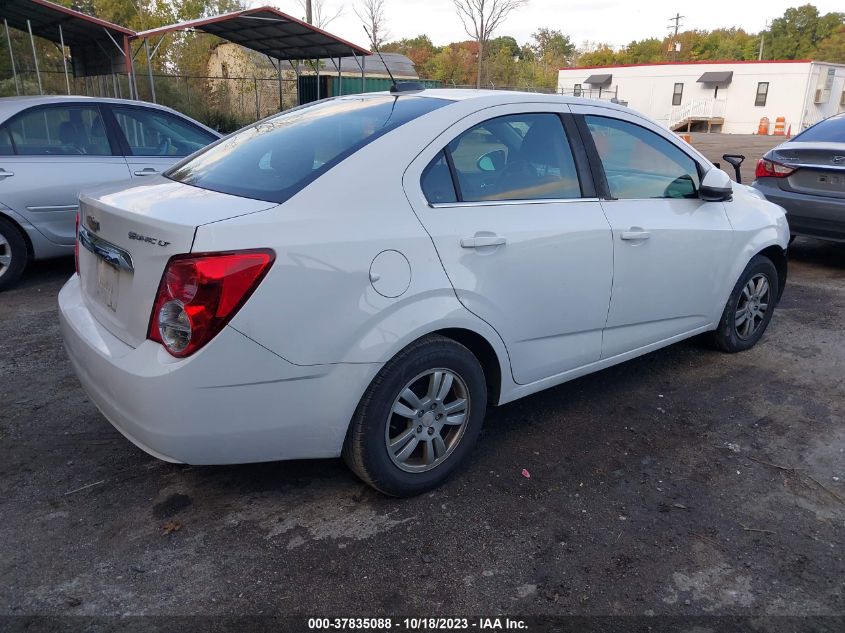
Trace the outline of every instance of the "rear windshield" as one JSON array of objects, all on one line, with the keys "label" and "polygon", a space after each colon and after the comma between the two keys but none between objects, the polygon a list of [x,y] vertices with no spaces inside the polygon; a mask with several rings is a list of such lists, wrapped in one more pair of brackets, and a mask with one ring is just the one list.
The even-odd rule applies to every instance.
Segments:
[{"label": "rear windshield", "polygon": [[845,142],[845,115],[837,115],[820,122],[794,137],[792,142],[836,142],[841,143]]},{"label": "rear windshield", "polygon": [[329,100],[288,111],[261,121],[234,134],[171,170],[166,176],[176,181],[219,192],[274,202],[284,202],[321,175],[355,152],[379,137],[411,120],[448,104],[449,100],[408,96],[360,95]]}]

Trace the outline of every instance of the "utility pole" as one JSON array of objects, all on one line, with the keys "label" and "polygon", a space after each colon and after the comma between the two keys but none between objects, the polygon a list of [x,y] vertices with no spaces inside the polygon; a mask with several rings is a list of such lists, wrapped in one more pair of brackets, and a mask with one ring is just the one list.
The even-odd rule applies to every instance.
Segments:
[{"label": "utility pole", "polygon": [[305,4],[306,6],[306,22],[309,24],[313,24],[312,0],[306,0]]},{"label": "utility pole", "polygon": [[763,31],[761,31],[760,36],[760,44],[758,57],[758,61],[762,61],[763,57],[764,43],[765,33],[771,25],[771,22],[767,19],[765,23],[765,27]]},{"label": "utility pole", "polygon": [[671,43],[672,55],[673,61],[677,61],[679,46],[678,37],[679,29],[681,25],[681,20],[686,16],[682,16],[677,12],[675,17],[670,18],[670,23],[669,28],[673,28],[671,22],[674,22],[674,35]]}]

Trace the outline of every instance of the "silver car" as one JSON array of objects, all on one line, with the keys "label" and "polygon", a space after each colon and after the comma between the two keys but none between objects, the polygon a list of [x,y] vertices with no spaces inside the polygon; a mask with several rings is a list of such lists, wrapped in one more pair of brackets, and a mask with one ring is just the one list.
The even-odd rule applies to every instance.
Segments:
[{"label": "silver car", "polygon": [[786,211],[791,234],[845,242],[845,113],[840,113],[820,122],[766,153],[757,165],[753,186],[766,196],[768,200],[782,206]]},{"label": "silver car", "polygon": [[75,225],[79,191],[93,185],[146,177],[159,173],[184,157],[221,137],[217,132],[169,108],[137,101],[76,96],[0,97],[0,291],[15,282],[30,261],[73,254],[75,239]]}]

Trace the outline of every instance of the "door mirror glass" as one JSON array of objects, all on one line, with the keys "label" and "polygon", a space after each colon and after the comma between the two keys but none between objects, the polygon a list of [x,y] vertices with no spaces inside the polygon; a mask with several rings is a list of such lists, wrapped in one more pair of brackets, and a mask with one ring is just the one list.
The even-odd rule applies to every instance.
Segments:
[{"label": "door mirror glass", "polygon": [[730,200],[732,196],[732,182],[729,175],[721,169],[715,167],[706,173],[702,181],[699,193],[700,199],[707,201],[721,201]]},{"label": "door mirror glass", "polygon": [[500,149],[501,150],[494,150],[482,155],[478,160],[477,165],[480,171],[489,172],[497,171],[505,165],[506,157],[507,156],[505,151]]}]

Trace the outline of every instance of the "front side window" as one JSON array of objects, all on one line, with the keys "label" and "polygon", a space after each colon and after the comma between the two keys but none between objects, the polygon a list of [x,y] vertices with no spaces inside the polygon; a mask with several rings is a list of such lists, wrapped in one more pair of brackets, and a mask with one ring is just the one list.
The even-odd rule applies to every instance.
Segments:
[{"label": "front side window", "polygon": [[410,121],[451,103],[449,100],[415,96],[357,95],[318,102],[265,119],[230,136],[167,173],[171,179],[198,187],[240,196],[280,203],[285,201],[333,167],[371,142]]},{"label": "front side window", "polygon": [[700,180],[697,163],[678,147],[660,135],[635,124],[609,117],[587,116],[586,121],[604,169],[612,197],[619,199],[680,198],[693,198],[697,196]]},{"label": "front side window", "polygon": [[112,153],[105,126],[99,110],[96,106],[69,106],[34,108],[14,118],[6,127],[16,154],[21,155],[71,155],[106,156]]},{"label": "front side window", "polygon": [[557,115],[548,113],[503,116],[486,121],[469,129],[452,141],[446,149],[454,167],[458,192],[462,201],[528,200],[539,199],[564,199],[582,197],[574,159],[561,120]]},{"label": "front side window", "polygon": [[766,105],[769,83],[767,82],[761,82],[757,84],[757,89],[755,99],[755,106],[764,106]]},{"label": "front side window", "polygon": [[188,155],[216,140],[215,136],[192,124],[166,113],[143,108],[113,106],[112,110],[129,146],[131,154],[135,156],[170,156],[179,157]]},{"label": "front side window", "polygon": [[674,86],[672,98],[672,105],[676,106],[680,105],[682,101],[683,89],[683,83],[675,83]]}]

